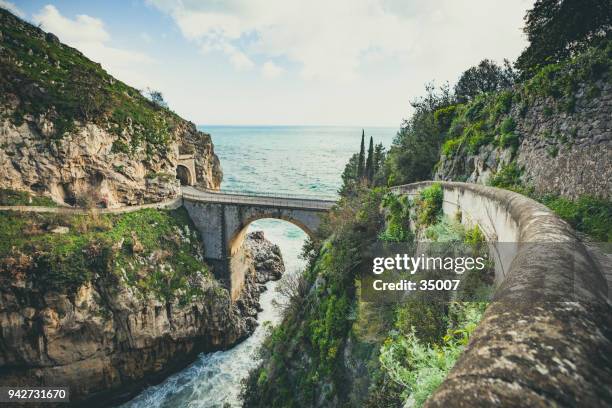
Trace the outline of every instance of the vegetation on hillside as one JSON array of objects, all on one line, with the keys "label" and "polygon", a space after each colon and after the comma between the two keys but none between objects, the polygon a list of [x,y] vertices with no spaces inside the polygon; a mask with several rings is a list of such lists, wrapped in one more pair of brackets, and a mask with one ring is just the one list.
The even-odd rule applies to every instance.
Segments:
[{"label": "vegetation on hillside", "polygon": [[173,129],[183,120],[167,108],[160,93],[153,91],[149,93],[151,99],[146,98],[137,90],[113,78],[97,63],[90,60],[77,50],[61,43],[55,36],[25,22],[0,7],[2,43],[0,50],[0,102],[11,121],[18,125],[27,117],[34,121],[44,118],[54,123],[51,139],[60,139],[73,130],[77,122],[93,122],[123,137],[117,140],[113,146],[115,152],[133,153],[142,148],[149,157],[158,151],[163,152],[172,137]]},{"label": "vegetation on hillside", "polygon": [[561,61],[604,39],[612,40],[612,7],[609,0],[536,0],[532,9],[528,10],[525,19],[525,26],[523,30],[529,41],[529,45],[518,58],[516,64],[523,76],[527,77],[536,72],[543,66]]},{"label": "vegetation on hillside", "polygon": [[541,202],[552,210],[560,217],[566,221],[576,230],[587,235],[593,240],[599,242],[612,242],[612,201],[602,198],[586,195],[580,197],[574,200],[562,197],[556,194],[537,194],[533,188],[524,185],[521,179],[522,170],[515,163],[511,163],[501,169],[490,181],[490,185],[511,190],[527,196]]},{"label": "vegetation on hillside", "polygon": [[[432,179],[442,157],[447,161],[478,154],[484,146],[511,150],[510,162],[490,178],[489,183],[494,186],[519,191],[547,205],[576,229],[600,241],[609,241],[612,234],[612,224],[610,210],[612,203],[609,199],[587,196],[571,200],[552,194],[535,194],[532,188],[522,178],[522,171],[516,162],[516,154],[523,137],[516,129],[517,123],[534,102],[545,100],[544,114],[568,115],[574,112],[578,87],[586,87],[588,98],[595,98],[601,93],[600,84],[612,79],[611,9],[602,6],[607,1],[589,0],[593,8],[588,10],[583,4],[572,0],[538,0],[526,17],[530,44],[519,59],[514,70],[506,60],[502,67],[489,60],[484,60],[477,66],[468,69],[462,74],[453,90],[447,84],[437,88],[432,84],[427,84],[425,96],[412,102],[414,111],[411,117],[405,120],[370,185],[379,186],[391,186]],[[569,128],[566,132],[545,132],[539,137],[555,140],[558,145],[573,145],[576,133]],[[346,165],[341,194],[349,194],[359,179],[352,170],[355,165],[353,160]],[[454,176],[456,181],[465,181],[469,176],[458,171]],[[560,151],[554,145],[546,153],[554,158]],[[597,18],[591,14],[599,9]],[[542,55],[552,55],[543,59]]]},{"label": "vegetation on hillside", "polygon": [[32,290],[44,292],[50,289],[71,294],[84,283],[100,279],[106,279],[127,284],[143,297],[151,296],[164,301],[178,300],[185,305],[194,296],[202,295],[201,288],[193,283],[198,280],[211,277],[203,261],[201,241],[185,209],[168,211],[151,209],[145,209],[130,213],[101,215],[93,213],[85,215],[73,215],[46,213],[18,213],[10,211],[0,212],[0,274],[7,276],[24,276],[27,281],[32,283]]},{"label": "vegetation on hillside", "polygon": [[[484,237],[477,227],[467,230],[456,221],[450,221],[442,217],[442,189],[435,183],[413,201],[390,193],[384,188],[359,187],[339,202],[324,223],[317,238],[305,246],[305,255],[309,262],[303,277],[303,283],[294,285],[295,291],[281,324],[273,328],[261,351],[264,362],[250,374],[244,388],[245,406],[287,407],[326,404],[374,407],[385,406],[399,406],[409,398],[417,399],[419,405],[438,386],[467,342],[487,303],[454,302],[449,293],[442,295],[416,294],[399,303],[382,304],[365,302],[361,298],[362,284],[360,272],[367,261],[363,254],[379,239],[398,245],[409,252],[415,236],[409,225],[415,223],[417,232],[449,248],[465,244],[474,251],[483,251]],[[488,293],[489,280],[467,274],[460,291],[480,300]],[[359,377],[355,364],[367,367],[367,378]]]},{"label": "vegetation on hillside", "polygon": [[57,205],[52,199],[48,197],[31,194],[27,192],[10,189],[0,189],[0,206],[33,206],[56,207]]}]

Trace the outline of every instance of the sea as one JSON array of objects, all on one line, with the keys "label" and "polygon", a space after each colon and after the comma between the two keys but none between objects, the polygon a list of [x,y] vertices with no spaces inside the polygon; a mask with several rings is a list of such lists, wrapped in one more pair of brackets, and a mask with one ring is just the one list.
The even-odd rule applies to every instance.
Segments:
[{"label": "sea", "polygon": [[[341,174],[351,155],[359,151],[362,131],[361,127],[303,126],[202,126],[198,129],[211,134],[215,151],[220,160],[224,175],[221,190],[299,195],[330,199],[335,199],[341,184]],[[194,363],[157,385],[151,386],[122,406],[131,408],[168,407],[189,407],[193,408],[216,407],[222,408],[241,406],[240,396],[241,382],[259,362],[257,352],[270,327],[279,323],[281,312],[275,299],[280,295],[274,290],[279,282],[269,282],[267,291],[262,294],[260,301],[263,311],[258,314],[259,326],[251,336],[229,350],[201,354]],[[263,219],[253,222],[249,227],[249,231],[263,230],[267,239],[279,246],[286,266],[286,274],[302,272],[306,263],[299,256],[307,235],[296,226],[285,221],[273,219]],[[382,143],[388,149],[398,129],[390,127],[365,127],[366,149],[371,135],[375,144]]]}]

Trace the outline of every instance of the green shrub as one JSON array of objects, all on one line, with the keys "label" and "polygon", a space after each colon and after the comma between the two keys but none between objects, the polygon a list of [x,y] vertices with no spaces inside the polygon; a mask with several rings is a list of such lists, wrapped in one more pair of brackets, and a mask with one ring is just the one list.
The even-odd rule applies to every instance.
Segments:
[{"label": "green shrub", "polygon": [[58,205],[49,197],[33,195],[28,192],[10,189],[0,189],[0,205],[9,206],[36,206],[55,207]]},{"label": "green shrub", "polygon": [[[191,285],[188,280],[196,274],[210,276],[206,265],[201,262],[201,241],[185,209],[169,211],[146,209],[129,213],[100,215],[95,213],[83,215],[46,214],[23,214],[11,212],[0,212],[0,265],[22,252],[32,257],[32,262],[23,270],[37,291],[55,290],[71,294],[95,275],[102,279],[121,279],[143,296],[151,295],[161,300],[171,301],[177,298],[183,306],[194,296],[202,296],[200,287]],[[50,232],[58,226],[67,227],[68,231],[62,234]],[[157,262],[146,261],[155,254]],[[120,241],[124,244],[116,246]]]},{"label": "green shrub", "polygon": [[519,144],[519,140],[518,135],[514,132],[507,132],[509,133],[504,133],[500,136],[499,143],[500,147],[505,148],[511,147],[512,148],[517,149]]},{"label": "green shrub", "polygon": [[513,100],[513,95],[512,91],[506,90],[507,91],[502,91],[497,94],[493,107],[492,111],[495,119],[500,115],[505,114],[509,112],[511,108]]},{"label": "green shrub", "polygon": [[577,230],[587,234],[595,240],[603,242],[612,242],[612,201],[587,195],[581,197],[576,200],[572,200],[554,195],[546,195],[538,198],[541,202],[550,208],[558,215],[565,220]]},{"label": "green shrub", "polygon": [[416,212],[416,219],[419,227],[425,227],[429,225],[434,224],[442,213],[443,195],[443,190],[440,183],[435,183],[421,191],[419,197],[415,200]]},{"label": "green shrub", "polygon": [[453,303],[450,308],[449,315],[459,319],[448,326],[446,333],[441,344],[429,344],[419,339],[414,331],[403,334],[394,334],[387,339],[381,348],[379,360],[382,368],[391,380],[403,388],[402,397],[405,402],[410,398],[416,408],[422,406],[440,385],[461,354],[467,344],[472,333],[483,316],[486,303],[465,303],[461,304]]},{"label": "green shrub", "polygon": [[557,146],[551,146],[546,149],[547,153],[547,155],[551,158],[556,158],[558,155],[559,151],[559,147]]},{"label": "green shrub", "polygon": [[457,154],[464,140],[464,138],[460,137],[458,138],[450,139],[445,142],[442,147],[442,152],[445,156],[450,157],[451,157]]},{"label": "green shrub", "polygon": [[516,123],[512,117],[508,116],[502,122],[500,126],[500,131],[503,133],[508,133],[513,132],[516,128]]},{"label": "green shrub", "polygon": [[116,153],[123,153],[128,154],[130,153],[130,149],[128,145],[124,142],[120,140],[115,140],[112,145],[111,150],[111,152]]},{"label": "green shrub", "polygon": [[407,197],[391,193],[387,193],[382,200],[382,207],[387,209],[386,226],[385,230],[378,236],[380,240],[392,242],[403,242],[412,241],[413,235],[410,229],[410,212],[411,204]]},{"label": "green shrub", "polygon": [[489,185],[496,187],[503,188],[507,188],[515,186],[520,185],[522,172],[521,170],[515,162],[511,162],[511,163],[505,166],[490,178]]},{"label": "green shrub", "polygon": [[452,122],[456,115],[457,111],[458,105],[451,105],[441,108],[437,109],[434,113],[434,120],[438,128],[445,130],[450,127]]},{"label": "green shrub", "polygon": [[467,151],[471,154],[476,154],[481,146],[489,143],[492,139],[492,135],[486,131],[486,126],[484,121],[480,121],[470,125],[468,125],[464,131],[464,136],[467,141]]}]

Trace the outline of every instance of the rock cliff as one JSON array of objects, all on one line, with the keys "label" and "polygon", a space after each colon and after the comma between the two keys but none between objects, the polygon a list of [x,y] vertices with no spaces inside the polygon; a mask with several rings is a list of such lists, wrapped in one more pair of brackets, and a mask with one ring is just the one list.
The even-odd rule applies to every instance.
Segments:
[{"label": "rock cliff", "polygon": [[[612,50],[612,43],[606,46],[590,50],[572,60],[549,67],[527,82],[516,85],[513,89],[492,95],[483,95],[465,106],[452,107],[454,118],[435,173],[435,179],[462,181],[487,184],[496,176],[506,172],[506,177],[520,177],[522,184],[532,187],[538,194],[556,194],[572,199],[587,195],[609,198],[612,190],[612,72],[609,55]],[[514,174],[507,174],[511,165]]]},{"label": "rock cliff", "polygon": [[[110,235],[120,234],[121,238],[107,246],[99,239],[89,241],[90,235],[79,234],[88,242],[80,252],[85,252],[83,259],[65,258],[63,263],[78,264],[95,255],[98,267],[88,266],[86,277],[75,281],[73,268],[64,270],[48,261],[52,258],[38,242],[45,240],[59,240],[54,249],[77,228],[83,228],[80,219],[58,219],[54,216],[39,216],[21,219],[35,237],[27,239],[35,249],[30,252],[17,241],[0,259],[0,381],[3,385],[70,386],[71,401],[100,406],[127,398],[141,388],[190,363],[197,353],[227,348],[249,335],[255,329],[259,295],[266,280],[260,276],[276,276],[283,267],[278,254],[271,252],[269,259],[264,255],[272,245],[259,234],[257,240],[246,238],[247,251],[257,253],[258,262],[252,262],[242,293],[236,302],[231,301],[228,290],[220,286],[202,262],[201,243],[190,222],[176,222],[154,210],[128,215],[142,218],[143,225],[158,222],[158,230],[138,230],[137,225],[127,223],[122,216],[113,216],[114,226],[108,231]],[[99,230],[104,223],[93,220]],[[61,231],[55,224],[67,225]],[[157,242],[168,242],[156,249]],[[180,212],[171,216],[180,219]]]},{"label": "rock cliff", "polygon": [[162,103],[150,101],[137,90],[115,79],[77,50],[63,44],[54,35],[44,32],[0,8],[0,187],[31,192],[51,197],[60,204],[114,207],[158,201],[175,197],[179,191],[179,182],[176,177],[182,155],[191,164],[191,183],[204,188],[218,189],[221,181],[222,172],[209,135],[198,131],[193,123],[187,122],[171,111]]}]

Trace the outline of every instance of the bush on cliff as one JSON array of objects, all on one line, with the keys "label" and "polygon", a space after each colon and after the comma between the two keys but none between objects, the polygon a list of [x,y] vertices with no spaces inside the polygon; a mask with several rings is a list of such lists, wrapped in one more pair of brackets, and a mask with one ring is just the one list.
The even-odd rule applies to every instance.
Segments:
[{"label": "bush on cliff", "polygon": [[254,370],[245,384],[244,395],[245,406],[264,407],[312,406],[320,399],[332,402],[326,398],[338,398],[347,399],[340,390],[346,389],[343,351],[351,334],[356,308],[356,293],[355,280],[363,251],[377,236],[383,224],[383,217],[380,211],[380,204],[385,191],[381,189],[370,190],[361,188],[355,194],[342,198],[338,206],[331,210],[319,233],[324,242],[316,245],[309,244],[308,253],[317,248],[316,256],[311,257],[304,274],[312,288],[298,301],[299,307],[288,308],[281,324],[272,330],[261,351],[264,360],[261,366]]},{"label": "bush on cliff", "polygon": [[74,293],[81,285],[99,278],[114,279],[132,287],[143,296],[153,296],[161,300],[170,301],[177,299],[183,303],[200,294],[200,289],[189,282],[198,275],[209,276],[207,268],[203,261],[199,236],[184,209],[169,211],[147,209],[129,213],[114,215],[75,215],[32,213],[0,212],[0,274],[9,279],[11,274],[24,274],[26,281],[31,283],[33,289],[44,292],[52,290],[67,293]]}]

